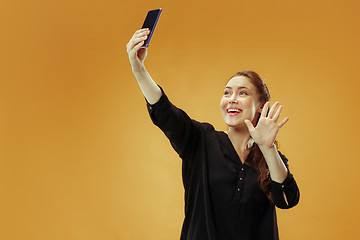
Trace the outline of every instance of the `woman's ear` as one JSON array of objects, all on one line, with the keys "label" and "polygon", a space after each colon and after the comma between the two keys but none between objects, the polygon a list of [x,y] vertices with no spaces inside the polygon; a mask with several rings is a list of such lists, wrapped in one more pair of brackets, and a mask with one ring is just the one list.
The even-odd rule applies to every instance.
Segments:
[{"label": "woman's ear", "polygon": [[263,102],[262,101],[259,105],[258,110],[259,113],[261,113],[264,107],[265,103]]}]

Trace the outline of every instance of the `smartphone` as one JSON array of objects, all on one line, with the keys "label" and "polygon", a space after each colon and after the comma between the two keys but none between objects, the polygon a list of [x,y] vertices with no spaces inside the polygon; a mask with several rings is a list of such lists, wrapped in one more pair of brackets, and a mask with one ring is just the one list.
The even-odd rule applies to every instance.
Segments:
[{"label": "smartphone", "polygon": [[142,29],[145,28],[149,28],[150,32],[147,39],[146,39],[144,44],[143,47],[148,47],[152,36],[154,32],[155,28],[160,16],[162,9],[156,9],[148,12],[145,20],[143,24]]}]

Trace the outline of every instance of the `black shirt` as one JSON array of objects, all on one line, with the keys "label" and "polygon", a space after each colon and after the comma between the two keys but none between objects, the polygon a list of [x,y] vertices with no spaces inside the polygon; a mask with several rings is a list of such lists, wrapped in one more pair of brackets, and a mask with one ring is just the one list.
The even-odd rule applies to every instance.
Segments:
[{"label": "black shirt", "polygon": [[[258,173],[247,164],[242,163],[226,133],[215,130],[213,126],[207,123],[201,123],[189,118],[187,114],[170,103],[167,97],[164,93],[158,102],[153,105],[147,104],[152,121],[165,133],[173,147],[182,159],[182,167],[183,183],[185,191],[185,215],[180,240],[279,240],[276,216],[275,205],[280,208],[289,208],[295,206],[299,200],[299,191],[292,174],[288,170],[288,176],[282,184],[271,181],[271,191],[274,200],[274,204],[270,202],[258,184]],[[287,158],[280,153],[281,157],[288,169]],[[251,161],[252,155],[251,151],[245,162]]]}]

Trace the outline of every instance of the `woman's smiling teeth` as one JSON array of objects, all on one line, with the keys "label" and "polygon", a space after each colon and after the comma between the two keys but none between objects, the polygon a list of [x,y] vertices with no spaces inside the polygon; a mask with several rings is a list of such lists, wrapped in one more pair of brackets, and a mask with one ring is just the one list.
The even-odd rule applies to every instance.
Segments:
[{"label": "woman's smiling teeth", "polygon": [[227,108],[227,113],[232,114],[240,113],[243,111],[241,109],[235,108],[229,108],[228,110]]}]

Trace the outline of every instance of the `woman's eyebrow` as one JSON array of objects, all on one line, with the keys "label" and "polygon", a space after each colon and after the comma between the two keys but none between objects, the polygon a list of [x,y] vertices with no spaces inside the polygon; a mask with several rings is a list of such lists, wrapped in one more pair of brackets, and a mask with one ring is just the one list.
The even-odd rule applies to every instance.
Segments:
[{"label": "woman's eyebrow", "polygon": [[[249,89],[249,88],[242,86],[240,87],[236,88],[238,89]],[[232,89],[232,87],[227,86],[224,88],[228,89]]]}]

